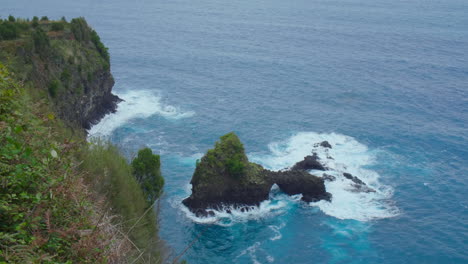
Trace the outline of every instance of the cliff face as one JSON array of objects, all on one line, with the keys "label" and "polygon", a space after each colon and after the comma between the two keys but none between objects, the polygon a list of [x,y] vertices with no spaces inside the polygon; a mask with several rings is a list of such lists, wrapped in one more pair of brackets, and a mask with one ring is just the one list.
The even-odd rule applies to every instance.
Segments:
[{"label": "cliff face", "polygon": [[82,94],[76,94],[72,92],[64,93],[56,102],[57,110],[61,117],[61,118],[73,123],[75,123],[86,129],[89,129],[91,125],[95,124],[105,115],[116,110],[117,104],[121,99],[112,94],[112,88],[114,84],[114,80],[109,70],[100,69],[92,73],[92,80],[81,79],[81,82],[83,91]]},{"label": "cliff face", "polygon": [[0,58],[15,74],[17,78],[42,92],[47,93],[54,106],[55,110],[59,117],[71,124],[87,129],[98,121],[106,114],[115,110],[120,99],[111,92],[114,84],[114,80],[110,71],[109,56],[97,33],[89,27],[83,17],[69,21],[47,21],[25,22],[17,21],[11,24],[17,28],[18,33],[15,37],[8,39],[3,38],[0,42]]}]

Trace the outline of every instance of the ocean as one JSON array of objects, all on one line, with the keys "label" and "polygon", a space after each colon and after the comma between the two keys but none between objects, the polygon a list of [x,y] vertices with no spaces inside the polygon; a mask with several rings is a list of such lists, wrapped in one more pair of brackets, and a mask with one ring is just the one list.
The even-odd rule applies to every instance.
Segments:
[{"label": "ocean", "polygon": [[[172,258],[196,240],[183,257],[191,264],[224,263],[468,263],[468,0],[394,0],[230,0],[147,0],[135,1],[1,0],[0,15],[4,18],[10,14],[22,17],[45,16],[56,19],[83,16],[96,30],[111,53],[111,68],[116,81],[114,92],[126,101],[119,104],[117,113],[107,116],[90,130],[90,134],[103,136],[120,146],[129,158],[141,147],[148,146],[161,155],[163,175],[166,182],[160,213],[160,235],[171,249]],[[190,193],[190,181],[196,162],[220,136],[235,131],[244,143],[249,159],[275,171],[290,166],[312,152],[333,157],[326,165],[337,175],[347,170],[375,189],[376,193],[355,193],[350,188],[350,182],[342,178],[326,184],[326,189],[333,194],[333,202],[303,203],[298,196],[289,197],[274,189],[269,200],[248,213],[220,211],[210,218],[197,218],[180,204]],[[328,153],[314,143],[328,140],[334,146]]]}]

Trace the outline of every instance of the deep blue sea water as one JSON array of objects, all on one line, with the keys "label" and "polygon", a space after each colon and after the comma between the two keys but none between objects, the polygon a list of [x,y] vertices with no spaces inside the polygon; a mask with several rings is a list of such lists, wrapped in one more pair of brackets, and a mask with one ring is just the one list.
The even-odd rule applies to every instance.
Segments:
[{"label": "deep blue sea water", "polygon": [[[115,92],[125,100],[116,114],[107,117],[90,131],[109,137],[128,153],[134,153],[139,147],[148,146],[161,155],[166,183],[160,217],[161,235],[176,255],[201,233],[200,238],[184,256],[191,264],[226,263],[468,263],[468,1],[464,0],[221,0],[66,1],[62,0],[0,0],[0,15],[5,18],[9,14],[26,17],[47,15],[52,18],[85,16],[110,50],[113,75],[116,79]],[[312,151],[314,143],[326,139],[334,146],[331,155],[336,159],[328,165],[338,173],[345,170],[357,175],[378,192],[369,194],[356,194],[349,190],[349,182],[341,178],[326,187],[334,196],[332,203],[305,204],[272,190],[271,199],[249,214],[218,212],[213,219],[196,219],[179,204],[190,192],[189,182],[197,159],[222,135],[234,130],[241,138],[251,159],[271,169],[280,169],[291,165]],[[322,156],[324,149],[316,149]]]}]

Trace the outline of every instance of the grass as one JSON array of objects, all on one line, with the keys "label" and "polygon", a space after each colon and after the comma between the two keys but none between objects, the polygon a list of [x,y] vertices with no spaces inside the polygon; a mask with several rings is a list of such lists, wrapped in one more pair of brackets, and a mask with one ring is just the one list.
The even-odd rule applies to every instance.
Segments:
[{"label": "grass", "polygon": [[109,198],[109,206],[114,214],[121,216],[115,223],[120,223],[132,241],[138,254],[143,253],[141,259],[153,259],[152,263],[156,263],[160,256],[157,250],[161,245],[157,236],[157,227],[155,211],[147,201],[140,185],[132,174],[132,168],[121,154],[118,148],[108,142],[99,140],[94,140],[82,153],[83,162],[81,166],[82,170],[87,172],[86,180],[94,187],[94,192]]}]

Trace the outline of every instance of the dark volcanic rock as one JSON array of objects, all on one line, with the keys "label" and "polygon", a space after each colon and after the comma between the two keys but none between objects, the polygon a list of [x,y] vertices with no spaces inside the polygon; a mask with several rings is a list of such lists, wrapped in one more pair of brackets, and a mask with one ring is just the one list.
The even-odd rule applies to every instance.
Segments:
[{"label": "dark volcanic rock", "polygon": [[358,184],[353,184],[354,189],[353,189],[350,191],[357,192],[363,192],[365,193],[376,192],[375,190],[371,188],[366,185]]},{"label": "dark volcanic rock", "polygon": [[351,185],[355,188],[351,190],[354,192],[366,192],[364,193],[376,192],[375,190],[367,186],[366,183],[365,183],[357,177],[349,173],[343,173],[343,176],[348,179],[349,179],[355,183]]},{"label": "dark volcanic rock", "polygon": [[346,178],[351,180],[357,184],[363,185],[367,185],[364,182],[357,177],[352,175],[353,174],[347,173],[343,173],[343,176]]},{"label": "dark volcanic rock", "polygon": [[269,199],[269,193],[273,183],[266,180],[255,184],[251,182],[244,183],[235,179],[220,176],[218,180],[207,183],[202,183],[192,179],[192,195],[182,202],[196,214],[205,216],[206,209],[221,209],[225,206],[232,206],[235,208],[243,208],[246,206],[258,205],[263,201]]},{"label": "dark volcanic rock", "polygon": [[[112,88],[114,84],[114,79],[109,71],[98,73],[93,82],[86,84],[88,93],[84,96],[88,99],[78,101],[74,103],[73,108],[74,110],[63,107],[62,109],[64,117],[70,120],[78,120],[84,129],[89,129],[92,125],[96,124],[107,114],[115,112],[117,108],[117,104],[123,100],[112,93]],[[75,109],[81,109],[78,111]]]},{"label": "dark volcanic rock", "polygon": [[285,193],[289,195],[301,194],[303,195],[302,200],[306,202],[312,202],[324,199],[326,200],[330,200],[331,196],[330,194],[326,192],[324,181],[322,178],[312,175],[304,171],[296,170],[289,171],[271,172],[270,171],[269,176],[273,182],[277,184],[280,189]]},{"label": "dark volcanic rock", "polygon": [[320,147],[321,146],[325,148],[330,148],[331,150],[332,146],[331,145],[328,141],[324,141],[320,143]]},{"label": "dark volcanic rock", "polygon": [[336,179],[336,177],[332,175],[327,174],[323,174],[322,178],[326,181],[335,181]]},{"label": "dark volcanic rock", "polygon": [[191,181],[192,187],[192,192],[191,196],[183,201],[185,205],[198,215],[205,215],[206,209],[219,209],[225,206],[233,206],[236,208],[241,208],[245,206],[257,205],[261,202],[268,199],[272,183],[267,176],[267,171],[263,169],[260,165],[249,162],[245,154],[243,146],[237,136],[233,132],[221,137],[219,142],[217,142],[214,149],[209,150],[197,165]]},{"label": "dark volcanic rock", "polygon": [[317,201],[323,199],[329,200],[331,195],[326,192],[323,179],[301,170],[275,172],[264,169],[260,165],[249,162],[245,154],[243,146],[237,136],[233,132],[222,137],[216,144],[214,149],[209,150],[205,156],[198,163],[191,181],[192,187],[192,193],[190,197],[186,198],[182,203],[198,216],[204,216],[209,215],[209,209],[220,209],[227,205],[244,211],[249,210],[249,206],[254,206],[269,198],[269,193],[273,184],[277,184],[282,191],[290,195],[299,194],[303,194],[303,200],[307,202]]},{"label": "dark volcanic rock", "polygon": [[326,170],[324,166],[318,161],[320,159],[319,158],[315,152],[312,156],[310,155],[309,155],[303,158],[305,159],[301,161],[296,163],[291,169],[292,170],[320,170],[324,171]]}]

